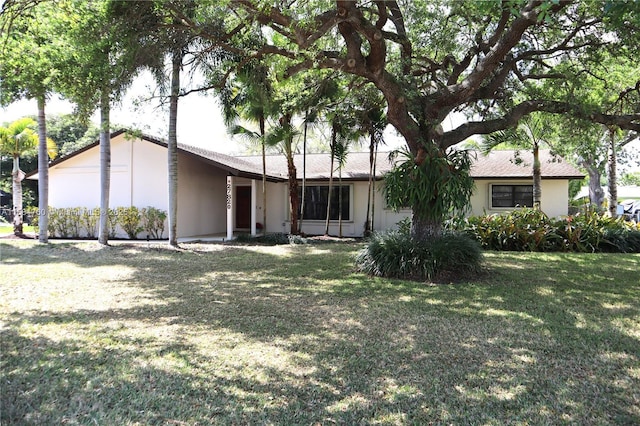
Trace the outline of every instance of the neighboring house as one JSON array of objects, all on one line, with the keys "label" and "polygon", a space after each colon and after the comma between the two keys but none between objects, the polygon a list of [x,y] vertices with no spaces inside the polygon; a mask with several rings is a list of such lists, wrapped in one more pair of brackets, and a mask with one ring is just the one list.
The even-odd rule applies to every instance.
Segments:
[{"label": "neighboring house", "polygon": [[[640,200],[640,186],[634,185],[628,185],[626,186],[618,186],[617,189],[618,201],[621,202],[627,200]],[[574,200],[580,200],[585,203],[589,203],[589,188],[586,186],[581,188],[579,192],[574,196]],[[602,186],[602,192],[604,195],[604,200],[608,200],[609,196],[609,190],[607,186]]]},{"label": "neighboring house", "polygon": [[[486,157],[479,153],[472,166],[471,173],[477,186],[471,198],[471,214],[476,215],[496,213],[512,210],[515,206],[526,206],[531,207],[533,203],[532,173],[533,169],[533,153],[521,150],[517,154],[510,150],[496,150],[489,153]],[[567,215],[568,209],[569,180],[576,179],[583,179],[584,175],[573,166],[560,157],[552,154],[549,150],[539,150],[542,180],[541,187],[541,210],[551,217]]]},{"label": "neighboring house", "polygon": [[[178,237],[221,235],[231,239],[234,232],[247,232],[255,235],[261,227],[262,215],[262,160],[260,156],[230,156],[179,143],[178,156]],[[168,178],[166,142],[149,136],[133,137],[120,130],[111,135],[111,172],[110,203],[112,207],[155,207],[167,211]],[[500,212],[511,209],[516,205],[530,205],[532,180],[530,163],[523,154],[524,164],[512,162],[513,152],[497,151],[486,157],[479,156],[472,169],[477,187],[472,198],[472,214]],[[49,171],[49,204],[53,207],[77,207],[96,208],[100,201],[99,166],[99,143],[95,143],[52,162]],[[369,162],[369,153],[350,153],[342,172],[343,236],[362,236],[366,217]],[[302,231],[311,235],[324,233],[330,162],[329,154],[308,154],[306,158],[306,203]],[[267,158],[267,232],[290,232],[286,158],[280,154]],[[543,153],[543,196],[542,209],[551,216],[566,215],[568,203],[568,180],[584,177],[560,158],[548,163],[549,153]],[[411,215],[409,210],[394,212],[385,205],[381,191],[375,191],[374,230],[394,228],[398,221]],[[376,168],[378,190],[383,174],[392,168],[385,153],[379,153]],[[332,201],[330,234],[338,235],[338,202]],[[303,176],[302,155],[296,158],[299,180]],[[338,186],[337,171],[334,175],[334,187]],[[28,176],[37,180],[36,171]]]}]

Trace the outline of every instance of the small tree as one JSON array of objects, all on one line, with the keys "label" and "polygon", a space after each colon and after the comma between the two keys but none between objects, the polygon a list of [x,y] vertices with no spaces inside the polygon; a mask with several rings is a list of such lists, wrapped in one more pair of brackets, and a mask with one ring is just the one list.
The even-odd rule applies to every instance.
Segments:
[{"label": "small tree", "polygon": [[[37,124],[32,118],[23,118],[13,122],[6,127],[0,127],[0,154],[13,157],[12,180],[13,206],[13,223],[15,235],[23,235],[23,211],[22,184],[25,174],[20,168],[20,157],[35,155],[39,142],[39,138],[37,133],[33,129]],[[57,154],[57,150],[54,142],[50,139],[47,140],[48,154],[53,159]]]}]

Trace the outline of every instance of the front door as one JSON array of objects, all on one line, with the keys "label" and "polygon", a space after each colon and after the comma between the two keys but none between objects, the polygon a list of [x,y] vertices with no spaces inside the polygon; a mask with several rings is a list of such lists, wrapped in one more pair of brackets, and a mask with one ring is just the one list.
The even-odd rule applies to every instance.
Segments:
[{"label": "front door", "polygon": [[251,228],[251,187],[247,186],[237,186],[235,196],[236,205],[235,214],[235,224],[236,228],[245,229]]}]

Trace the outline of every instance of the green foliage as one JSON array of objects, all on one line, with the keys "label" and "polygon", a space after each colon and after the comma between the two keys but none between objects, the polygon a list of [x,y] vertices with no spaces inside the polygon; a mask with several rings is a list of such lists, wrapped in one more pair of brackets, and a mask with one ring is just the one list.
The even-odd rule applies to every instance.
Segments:
[{"label": "green foliage", "polygon": [[235,239],[236,242],[247,243],[257,243],[267,245],[287,245],[289,244],[294,245],[307,244],[307,240],[303,237],[299,235],[293,235],[285,233],[281,233],[269,233],[261,236],[253,237],[249,234],[245,233],[238,234]]},{"label": "green foliage", "polygon": [[462,229],[458,224],[458,229],[462,230],[475,238],[485,249],[515,251],[546,251],[550,249],[554,235],[550,219],[540,210],[527,208],[525,209],[517,209],[505,214],[470,217],[462,222]]},{"label": "green foliage", "polygon": [[620,179],[619,182],[620,185],[631,185],[640,186],[640,171],[634,171],[636,172],[631,172],[623,174]]},{"label": "green foliage", "polygon": [[68,238],[79,238],[82,225],[82,215],[83,213],[81,208],[58,208],[50,207],[48,211],[49,215],[48,228],[48,232],[51,237]]},{"label": "green foliage", "polygon": [[471,158],[468,152],[454,150],[444,155],[432,147],[433,152],[422,159],[417,158],[408,152],[395,151],[391,156],[393,160],[399,155],[406,157],[404,161],[395,164],[393,170],[386,174],[383,188],[387,204],[395,210],[405,207],[412,207],[414,215],[424,219],[436,221],[442,221],[451,211],[461,211],[466,209],[474,187],[474,182],[470,175]]},{"label": "green foliage", "polygon": [[[136,239],[138,234],[143,230],[147,232],[150,238],[161,240],[167,213],[162,210],[152,207],[140,209],[136,207],[119,207],[114,209],[109,209],[108,216],[108,226],[109,238],[114,238],[117,232],[118,224],[125,231],[130,239]],[[86,238],[91,239],[95,238],[100,214],[100,208],[88,209],[83,207],[67,208],[59,208],[49,207],[49,222],[48,229],[50,237],[67,238]],[[37,216],[39,210],[33,206],[27,213]]]},{"label": "green foliage", "polygon": [[640,252],[640,231],[630,222],[609,217],[592,211],[557,219],[551,219],[539,210],[525,208],[502,214],[471,217],[457,223],[452,223],[451,227],[464,232],[476,239],[484,249],[511,251],[556,251],[585,253],[596,252]]},{"label": "green foliage", "polygon": [[419,280],[435,279],[444,274],[454,273],[462,275],[479,272],[483,260],[480,245],[472,239],[461,233],[446,233],[441,238],[415,241],[412,237],[406,224],[398,230],[379,233],[374,233],[364,249],[357,254],[355,262],[359,271],[375,276]]},{"label": "green foliage", "polygon": [[146,208],[141,209],[140,213],[141,217],[142,228],[147,234],[147,238],[157,239],[161,239],[164,231],[167,214],[161,210],[151,206]]},{"label": "green foliage", "polygon": [[137,235],[145,228],[141,225],[142,217],[141,212],[135,205],[130,207],[118,207],[116,210],[118,223],[126,233],[130,239],[137,239]]},{"label": "green foliage", "polygon": [[97,226],[99,221],[99,209],[85,209],[87,208],[83,209],[82,208],[80,222],[81,220],[81,225],[86,237],[92,239],[96,237],[97,230]]}]

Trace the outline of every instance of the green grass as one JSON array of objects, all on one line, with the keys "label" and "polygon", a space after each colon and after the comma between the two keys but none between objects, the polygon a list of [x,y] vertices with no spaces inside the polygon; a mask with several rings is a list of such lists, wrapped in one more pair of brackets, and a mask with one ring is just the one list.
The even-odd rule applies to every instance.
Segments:
[{"label": "green grass", "polygon": [[265,247],[210,245],[192,245],[189,250],[173,251],[154,244],[120,244],[104,248],[91,242],[39,244],[29,241],[8,240],[0,244],[1,398],[0,424],[200,425],[213,424],[640,424],[640,255],[517,253],[486,253],[488,273],[471,282],[436,285],[368,277],[354,271],[353,258],[360,244],[332,244]]},{"label": "green grass", "polygon": [[[13,234],[14,229],[12,224],[1,224],[0,227],[0,235],[11,234]],[[23,228],[23,232],[26,233],[34,233],[36,229],[32,226],[24,225]]]}]

